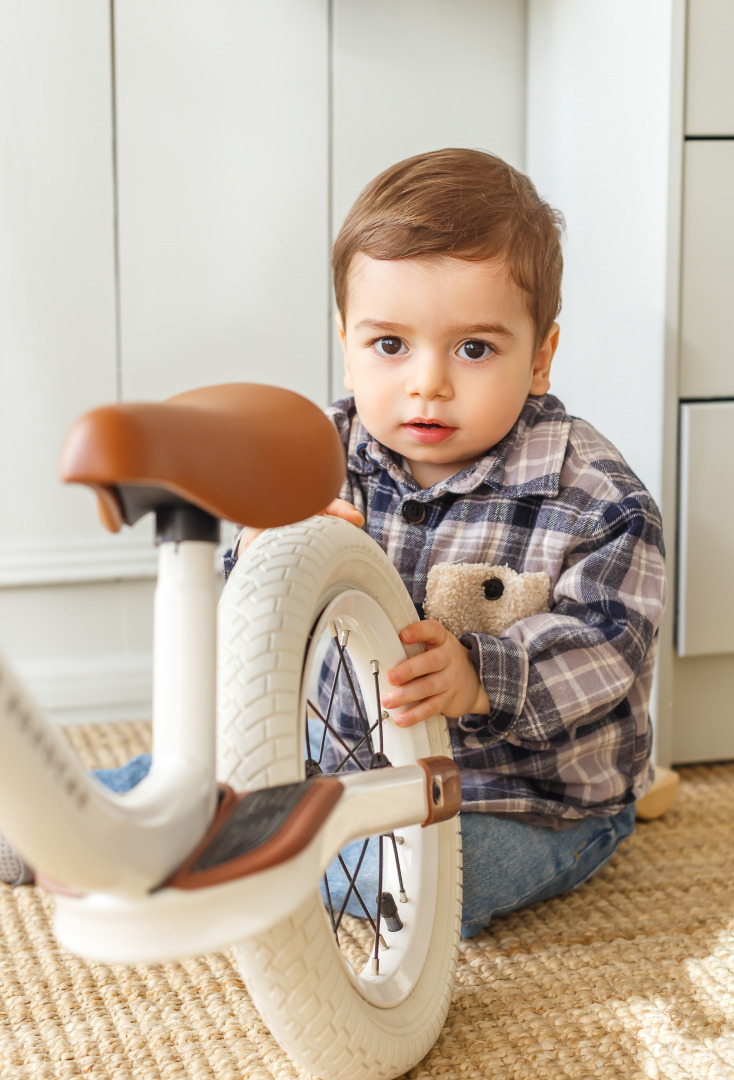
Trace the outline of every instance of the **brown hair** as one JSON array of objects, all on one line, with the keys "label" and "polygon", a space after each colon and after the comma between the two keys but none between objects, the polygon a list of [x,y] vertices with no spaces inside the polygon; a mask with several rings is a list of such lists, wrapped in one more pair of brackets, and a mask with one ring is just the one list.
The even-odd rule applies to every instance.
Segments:
[{"label": "brown hair", "polygon": [[449,256],[470,261],[500,258],[506,263],[512,281],[525,292],[528,311],[535,328],[535,348],[540,346],[560,310],[562,266],[561,236],[564,224],[562,215],[541,199],[531,181],[497,156],[470,149],[444,149],[411,157],[385,170],[364,189],[349,212],[332,249],[332,268],[337,307],[343,319],[346,311],[349,272],[354,255],[359,251],[375,259],[385,260],[426,256]]}]

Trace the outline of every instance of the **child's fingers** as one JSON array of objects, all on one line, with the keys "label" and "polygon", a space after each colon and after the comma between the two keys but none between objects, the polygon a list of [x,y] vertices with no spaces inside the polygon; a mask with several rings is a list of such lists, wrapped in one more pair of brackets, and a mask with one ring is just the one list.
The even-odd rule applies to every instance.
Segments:
[{"label": "child's fingers", "polygon": [[360,528],[364,523],[364,515],[352,504],[345,499],[336,498],[327,506],[323,512],[325,515],[339,517],[350,522]]},{"label": "child's fingers", "polygon": [[420,642],[430,645],[439,645],[446,641],[448,636],[448,631],[439,621],[432,619],[427,619],[409,625],[400,632],[401,641],[406,644]]},{"label": "child's fingers", "polygon": [[436,650],[419,653],[403,661],[387,672],[388,681],[394,686],[398,686],[407,683],[416,678],[439,670],[445,666],[445,659]]},{"label": "child's fingers", "polygon": [[400,712],[393,717],[394,722],[401,727],[411,726],[418,723],[426,721],[441,711],[438,699],[434,698],[428,698],[417,703],[410,708]]},{"label": "child's fingers", "polygon": [[260,535],[266,530],[250,527],[245,527],[242,531],[238,544],[237,552],[238,556],[242,554],[247,547]]},{"label": "child's fingers", "polygon": [[398,664],[387,673],[388,680],[394,685],[400,685],[428,672],[437,670],[445,664],[445,659],[440,658],[435,648],[446,641],[447,631],[437,620],[426,620],[409,625],[401,631],[399,635],[404,644],[422,642],[428,646],[427,651],[419,653]]},{"label": "child's fingers", "polygon": [[415,678],[401,687],[392,689],[381,695],[381,704],[387,708],[396,708],[406,704],[445,693],[447,689],[446,681],[441,672],[428,673],[423,677]]}]

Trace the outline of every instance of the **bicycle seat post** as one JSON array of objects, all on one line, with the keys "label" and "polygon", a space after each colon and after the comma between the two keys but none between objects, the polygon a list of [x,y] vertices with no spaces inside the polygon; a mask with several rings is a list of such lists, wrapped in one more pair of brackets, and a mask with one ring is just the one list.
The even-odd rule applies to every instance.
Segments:
[{"label": "bicycle seat post", "polygon": [[154,615],[153,753],[156,762],[184,758],[215,780],[215,748],[216,622],[217,593],[214,571],[214,553],[219,537],[219,521],[193,504],[159,508],[156,513],[156,541],[158,545],[158,579],[155,596]]}]

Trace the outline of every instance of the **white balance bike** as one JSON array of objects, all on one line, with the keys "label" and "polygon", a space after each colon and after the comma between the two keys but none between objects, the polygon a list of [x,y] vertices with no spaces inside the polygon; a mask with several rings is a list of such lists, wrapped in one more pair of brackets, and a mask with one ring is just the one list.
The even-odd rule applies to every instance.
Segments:
[{"label": "white balance bike", "polygon": [[[256,1005],[284,1050],[308,1072],[325,1080],[390,1080],[418,1063],[437,1039],[449,1007],[458,948],[461,907],[460,785],[443,717],[400,730],[380,704],[381,678],[416,647],[403,646],[397,632],[417,616],[399,576],[379,547],[362,531],[334,517],[316,516],[337,493],[343,476],[343,451],[332,425],[314,405],[289,391],[253,384],[231,384],[187,392],[160,404],[114,405],[89,412],[72,427],[61,455],[61,478],[93,487],[104,524],[114,532],[153,511],[160,562],[155,604],[152,768],[133,791],[115,795],[90,778],[58,729],[45,719],[5,662],[0,660],[0,826],[55,897],[55,931],[62,945],[82,956],[109,962],[155,962],[235,946],[237,964]],[[239,559],[218,603],[213,563],[221,518],[267,529]],[[336,675],[350,689],[361,729],[350,743],[331,707],[343,691],[319,685],[329,649],[335,656]],[[350,841],[378,837],[378,894],[360,889],[361,856],[349,867],[340,853]],[[347,875],[343,902],[332,904],[326,871],[336,858]],[[352,920],[343,912],[351,896],[365,918]]]}]

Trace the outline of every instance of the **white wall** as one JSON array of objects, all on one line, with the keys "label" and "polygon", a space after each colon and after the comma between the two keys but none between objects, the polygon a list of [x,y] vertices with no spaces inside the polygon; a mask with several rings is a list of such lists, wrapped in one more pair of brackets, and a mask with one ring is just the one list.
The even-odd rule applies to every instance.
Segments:
[{"label": "white wall", "polygon": [[560,347],[554,365],[552,387],[570,411],[591,421],[622,450],[629,462],[658,499],[662,497],[667,264],[670,178],[671,0],[608,0],[591,4],[586,0],[530,0],[528,12],[528,95],[526,168],[543,195],[563,212],[567,225]]},{"label": "white wall", "polygon": [[280,383],[325,403],[327,398],[325,289],[328,254],[328,8],[322,0],[271,0],[266,4],[237,0],[125,0],[114,5],[117,79],[117,152],[119,185],[122,390],[125,399],[160,398],[201,384],[239,380]]},{"label": "white wall", "polygon": [[100,530],[91,493],[61,488],[53,478],[62,435],[79,412],[122,395],[123,399],[159,398],[193,386],[232,379],[284,383],[324,404],[330,395],[331,303],[327,259],[334,228],[359,190],[380,169],[403,156],[444,145],[470,145],[493,150],[524,166],[526,7],[524,0],[297,0],[122,0],[111,5],[95,0],[0,2],[0,369],[0,641],[40,698],[61,720],[146,715],[150,707],[151,528],[148,521],[118,538]]},{"label": "white wall", "polygon": [[[522,0],[411,0],[333,0],[332,239],[357,195],[374,176],[390,165],[415,153],[452,146],[466,146],[498,153],[520,169],[525,165],[526,3]],[[341,353],[333,330],[331,344],[333,361],[332,398],[343,396]]]}]

